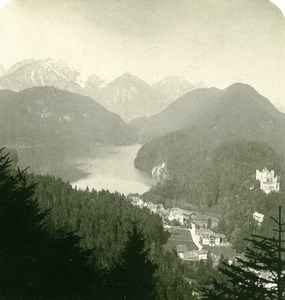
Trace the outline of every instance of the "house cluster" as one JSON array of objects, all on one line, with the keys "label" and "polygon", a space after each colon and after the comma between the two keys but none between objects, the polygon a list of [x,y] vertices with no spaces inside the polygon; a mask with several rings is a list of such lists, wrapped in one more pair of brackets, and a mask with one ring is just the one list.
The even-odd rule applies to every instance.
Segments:
[{"label": "house cluster", "polygon": [[162,204],[155,204],[151,202],[144,202],[140,197],[132,196],[130,198],[132,204],[140,208],[148,208],[152,214],[158,214],[163,218],[168,214],[168,210],[166,210]]},{"label": "house cluster", "polygon": [[215,246],[225,245],[227,242],[226,236],[224,234],[216,233],[208,229],[202,228],[198,229],[196,229],[196,234],[199,238],[199,243],[200,241],[201,245]]},{"label": "house cluster", "polygon": [[189,251],[186,245],[177,245],[176,248],[177,255],[183,260],[189,261],[206,260],[207,260],[208,252],[208,251],[204,249],[198,250],[193,250]]},{"label": "house cluster", "polygon": [[182,225],[194,215],[195,214],[191,212],[186,210],[174,207],[174,208],[169,209],[168,212],[169,212],[167,216],[168,220],[171,221],[175,220],[179,222]]},{"label": "house cluster", "polygon": [[[203,246],[226,246],[230,244],[227,241],[226,236],[222,234],[216,233],[208,229],[202,228],[196,229],[200,226],[195,225],[197,217],[195,213],[182,209],[176,207],[167,209],[166,210],[162,204],[155,204],[151,202],[144,202],[139,196],[133,195],[129,195],[128,198],[132,204],[140,208],[148,208],[151,213],[160,215],[163,220],[165,230],[171,231],[173,227],[173,221],[175,221],[181,225],[187,225],[183,227],[190,231],[193,241],[196,245],[199,250],[189,250],[185,244],[180,244],[176,245],[176,251],[178,256],[184,261],[192,261],[207,260],[209,253]],[[218,262],[218,256],[211,254],[212,258]],[[183,242],[185,240],[179,240],[179,242]],[[195,223],[192,222],[195,220]]]},{"label": "house cluster", "polygon": [[266,193],[267,194],[271,193],[272,192],[279,192],[280,188],[280,184],[279,180],[280,180],[279,176],[275,176],[274,170],[269,171],[266,167],[262,171],[256,170],[256,180],[260,182],[260,189]]},{"label": "house cluster", "polygon": [[149,209],[153,214],[158,214],[162,217],[163,221],[176,221],[181,225],[185,224],[185,223],[190,217],[195,215],[195,214],[189,211],[175,207],[173,208],[167,209],[166,210],[162,204],[155,204],[151,202],[145,202],[140,198],[132,195],[131,200],[132,204],[141,208],[145,207]]}]

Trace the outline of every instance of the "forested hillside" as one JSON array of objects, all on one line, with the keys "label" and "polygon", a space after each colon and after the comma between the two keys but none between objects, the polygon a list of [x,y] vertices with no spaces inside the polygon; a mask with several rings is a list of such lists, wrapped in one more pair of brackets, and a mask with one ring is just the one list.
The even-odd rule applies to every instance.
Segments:
[{"label": "forested hillside", "polygon": [[[34,184],[29,184],[25,173],[15,170],[7,154],[0,150],[0,193],[1,197],[0,206],[0,264],[1,268],[0,277],[0,299],[53,299],[57,300],[82,299],[90,299],[90,295],[94,293],[99,278],[97,270],[91,267],[89,263],[90,250],[83,250],[79,245],[79,237],[63,228],[56,229],[46,224],[47,211],[41,211],[34,195]],[[99,290],[95,294],[100,295]]]},{"label": "forested hillside", "polygon": [[136,141],[136,135],[133,129],[125,123],[120,117],[115,114],[110,112],[90,98],[51,87],[34,87],[18,93],[6,90],[0,90],[0,102],[1,106],[0,117],[0,136],[2,145],[15,145],[26,146],[64,144],[85,143],[128,144]]},{"label": "forested hillside", "polygon": [[[147,200],[168,205],[183,203],[198,206],[202,209],[206,209],[217,206],[221,220],[218,230],[230,237],[236,248],[242,250],[244,246],[242,238],[253,231],[253,223],[252,212],[257,211],[267,214],[280,200],[284,191],[284,176],[285,164],[284,157],[276,152],[265,143],[259,142],[238,141],[225,143],[213,149],[204,147],[203,143],[195,143],[195,147],[185,138],[168,144],[170,148],[164,147],[164,152],[160,153],[168,168],[171,178],[159,184],[144,195]],[[275,170],[276,174],[281,177],[281,189],[282,193],[278,194],[267,195],[259,189],[259,183],[255,179],[255,174],[257,169],[261,170],[265,167]],[[157,149],[154,141],[151,148],[154,152],[144,152],[148,148],[143,148],[138,156],[140,164],[148,157],[154,160],[144,164],[150,171],[156,158],[155,154]],[[173,140],[176,135],[172,135]]]},{"label": "forested hillside", "polygon": [[214,88],[204,89],[197,89],[181,97],[169,105],[165,110],[158,114],[145,119],[134,120],[131,124],[137,128],[140,141],[146,142],[158,137],[187,128],[190,133],[199,129],[202,140],[208,136],[215,135],[216,139],[210,141],[218,143],[220,139],[229,138],[242,138],[250,140],[257,140],[264,141],[281,150],[285,150],[285,143],[283,138],[285,134],[285,116],[272,105],[269,100],[258,93],[254,88],[249,85],[240,83],[236,83],[222,90]]},{"label": "forested hillside", "polygon": [[[258,198],[265,199],[265,193],[258,191],[258,185],[255,179],[255,170],[266,168],[274,170],[281,178],[281,189],[284,189],[284,159],[283,155],[285,147],[285,117],[264,97],[259,94],[255,89],[248,85],[236,83],[223,90],[213,89],[199,89],[182,96],[161,113],[148,119],[132,122],[139,130],[139,135],[142,140],[147,140],[160,135],[164,135],[148,142],[140,148],[134,163],[137,168],[150,172],[157,166],[165,165],[169,177],[143,196],[148,200],[168,205],[185,203],[195,205],[202,209],[212,207],[220,213],[221,219],[219,230],[225,233],[233,241],[235,248],[244,249],[244,244],[238,245],[245,234],[253,232],[252,213],[256,210],[261,210]],[[248,216],[246,222],[239,217],[244,215]]]},{"label": "forested hillside", "polygon": [[185,271],[178,258],[172,253],[164,253],[162,246],[167,241],[168,233],[164,232],[161,220],[159,216],[150,214],[149,210],[136,208],[123,196],[119,194],[114,194],[107,191],[79,191],[72,189],[70,185],[64,182],[60,179],[44,176],[35,176],[31,180],[37,182],[36,189],[36,196],[42,210],[50,209],[50,213],[48,218],[50,226],[57,228],[65,228],[70,231],[75,231],[81,238],[81,246],[85,249],[93,249],[93,261],[94,265],[105,273],[112,267],[113,262],[119,259],[120,253],[124,246],[127,239],[127,232],[131,226],[131,220],[137,220],[138,224],[143,230],[146,240],[146,249],[150,249],[150,257],[158,264],[158,268],[156,272],[157,279],[156,290],[156,299],[173,299],[174,295],[179,299],[191,299],[191,290],[190,286],[184,278]]},{"label": "forested hillside", "polygon": [[121,249],[126,239],[126,229],[130,227],[130,220],[141,220],[141,225],[144,229],[147,241],[147,246],[152,248],[153,252],[160,250],[160,246],[164,244],[167,240],[167,235],[163,230],[160,217],[156,215],[151,215],[147,209],[135,209],[126,199],[122,194],[114,194],[107,191],[85,191],[72,189],[71,185],[65,183],[60,179],[56,179],[52,177],[36,176],[32,180],[37,182],[36,191],[36,195],[40,206],[43,210],[51,208],[50,215],[50,220],[56,228],[65,227],[72,231],[76,230],[82,238],[82,243],[85,248],[94,248],[96,253],[101,255],[100,264],[106,266],[112,264],[112,259],[116,257]]},{"label": "forested hillside", "polygon": [[[173,253],[163,252],[162,245],[167,242],[168,234],[163,230],[160,217],[152,214],[146,209],[136,209],[124,196],[103,191],[79,191],[72,189],[70,185],[61,180],[50,177],[36,176],[27,177],[23,172],[17,172],[11,165],[7,155],[2,152],[0,158],[0,186],[1,198],[0,209],[5,214],[0,214],[0,232],[1,240],[6,242],[0,244],[1,256],[0,260],[1,270],[0,278],[1,288],[0,295],[5,299],[64,299],[115,299],[125,299],[124,295],[135,292],[136,285],[142,289],[141,299],[192,299],[192,290],[188,281],[184,278],[186,270]],[[120,278],[124,268],[142,277],[144,282],[137,282],[136,278]],[[140,259],[141,267],[135,271],[132,267],[135,260]],[[120,294],[116,293],[116,288],[119,283]],[[124,250],[128,255],[123,257]],[[29,269],[27,276],[23,274]],[[142,287],[149,288],[145,292]]]}]

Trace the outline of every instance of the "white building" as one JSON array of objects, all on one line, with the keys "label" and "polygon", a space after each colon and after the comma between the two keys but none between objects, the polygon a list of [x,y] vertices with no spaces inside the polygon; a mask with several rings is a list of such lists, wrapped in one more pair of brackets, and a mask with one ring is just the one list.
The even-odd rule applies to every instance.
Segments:
[{"label": "white building", "polygon": [[196,235],[200,236],[199,237],[199,240],[202,245],[217,246],[224,244],[228,241],[226,241],[226,236],[223,234],[212,232],[211,230],[202,228],[196,230]]},{"label": "white building", "polygon": [[208,255],[208,251],[205,249],[201,249],[198,253],[198,259],[201,260],[207,260]]},{"label": "white building", "polygon": [[193,250],[189,251],[186,246],[187,245],[178,245],[177,244],[176,249],[178,255],[182,260],[189,261],[207,260],[208,256],[208,251],[205,249],[197,250]]},{"label": "white building", "polygon": [[146,203],[149,204],[147,206],[151,213],[155,214],[156,212],[157,214],[158,205],[156,204],[154,204],[151,202]]},{"label": "white building", "polygon": [[279,192],[280,188],[279,177],[274,175],[274,170],[269,171],[266,167],[262,171],[256,170],[256,180],[260,182],[260,189],[264,191],[267,195],[268,194],[271,192]]},{"label": "white building", "polygon": [[262,224],[264,218],[264,214],[258,213],[259,212],[254,212],[253,215],[253,219],[259,224],[257,225],[261,225],[261,222]]},{"label": "white building", "polygon": [[141,208],[143,208],[144,204],[143,200],[142,199],[138,197],[133,196],[129,199],[131,199],[131,202],[132,204]]},{"label": "white building", "polygon": [[169,222],[170,221],[176,220],[177,221],[182,225],[184,224],[184,216],[180,209],[181,208],[172,208],[169,213],[168,218]]},{"label": "white building", "polygon": [[176,220],[177,221],[182,225],[183,225],[185,221],[190,219],[190,217],[193,213],[189,211],[175,207],[176,208],[172,208],[169,210],[168,219],[170,221]]}]

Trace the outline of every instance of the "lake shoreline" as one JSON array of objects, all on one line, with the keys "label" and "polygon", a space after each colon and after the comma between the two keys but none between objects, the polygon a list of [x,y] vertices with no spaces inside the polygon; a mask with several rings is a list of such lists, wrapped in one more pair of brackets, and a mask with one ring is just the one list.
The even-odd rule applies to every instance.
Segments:
[{"label": "lake shoreline", "polygon": [[67,145],[51,145],[47,147],[19,147],[13,148],[17,151],[19,159],[19,167],[22,168],[30,167],[28,172],[43,175],[49,175],[57,177],[72,184],[73,187],[77,186],[77,188],[85,190],[88,185],[89,190],[93,188],[97,190],[106,189],[112,192],[124,193],[126,195],[130,193],[137,193],[142,194],[151,188],[156,183],[150,174],[134,167],[134,160],[138,151],[142,145],[134,144],[127,146],[119,146],[94,143],[85,143],[87,144]]}]

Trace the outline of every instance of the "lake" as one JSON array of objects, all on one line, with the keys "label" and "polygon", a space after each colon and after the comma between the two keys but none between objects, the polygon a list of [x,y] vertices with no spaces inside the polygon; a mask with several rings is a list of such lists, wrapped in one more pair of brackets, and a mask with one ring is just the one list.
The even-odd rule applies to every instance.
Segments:
[{"label": "lake", "polygon": [[141,145],[137,144],[128,146],[115,146],[91,144],[85,145],[68,145],[70,146],[55,145],[44,147],[16,148],[19,158],[19,164],[22,169],[30,165],[30,171],[39,174],[48,174],[53,175],[71,183],[73,187],[84,189],[88,186],[90,190],[93,188],[97,190],[103,189],[107,189],[113,192],[116,191],[126,194],[131,193],[143,193],[156,183],[149,174],[134,168],[133,161]]}]

